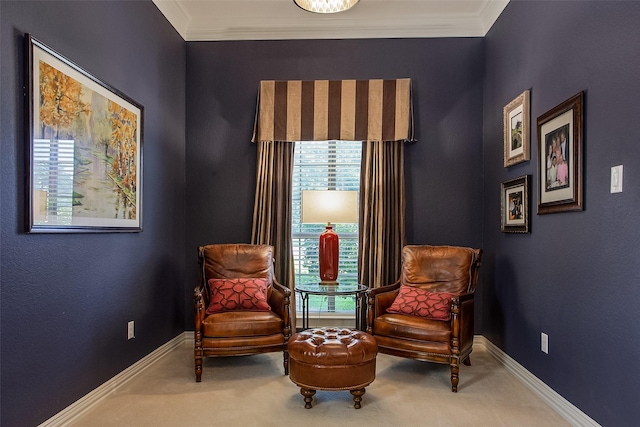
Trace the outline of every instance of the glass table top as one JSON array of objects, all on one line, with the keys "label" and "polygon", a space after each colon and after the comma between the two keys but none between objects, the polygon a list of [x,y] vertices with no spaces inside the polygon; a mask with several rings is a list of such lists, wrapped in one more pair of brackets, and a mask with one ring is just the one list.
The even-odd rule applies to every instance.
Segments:
[{"label": "glass table top", "polygon": [[352,283],[340,283],[336,285],[329,285],[317,283],[308,283],[306,284],[296,285],[295,290],[296,292],[310,294],[333,295],[352,295],[364,292],[369,288],[365,285]]}]

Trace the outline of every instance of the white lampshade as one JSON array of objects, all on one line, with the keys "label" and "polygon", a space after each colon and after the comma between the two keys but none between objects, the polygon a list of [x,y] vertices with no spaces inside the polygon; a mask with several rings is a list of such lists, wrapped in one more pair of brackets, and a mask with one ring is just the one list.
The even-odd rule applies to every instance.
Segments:
[{"label": "white lampshade", "polygon": [[302,223],[357,223],[359,218],[358,205],[358,191],[322,190],[303,190],[301,207]]},{"label": "white lampshade", "polygon": [[345,11],[353,7],[360,0],[294,0],[295,3],[301,8],[307,11],[317,13],[335,13]]}]

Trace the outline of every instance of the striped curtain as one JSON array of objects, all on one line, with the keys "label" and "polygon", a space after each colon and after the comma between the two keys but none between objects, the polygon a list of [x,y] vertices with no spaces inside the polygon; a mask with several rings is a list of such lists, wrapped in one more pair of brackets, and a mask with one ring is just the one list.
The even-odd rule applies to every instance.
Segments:
[{"label": "striped curtain", "polygon": [[[291,186],[289,164],[294,145],[286,142],[325,140],[363,141],[363,161],[361,169],[360,209],[359,282],[374,288],[394,282],[400,272],[400,254],[405,241],[405,209],[403,153],[403,141],[414,141],[410,79],[373,80],[260,81],[252,142],[258,143],[259,158],[252,241],[274,244],[276,253],[290,254],[291,245],[284,236],[291,232],[290,193],[288,209],[275,201],[284,197]],[[291,278],[289,285],[293,290],[293,264],[281,259],[280,276]],[[274,142],[278,142],[280,154],[273,152]],[[291,152],[284,149],[283,145],[291,145]]]},{"label": "striped curtain", "polygon": [[411,99],[411,79],[381,80],[366,80],[264,81],[260,83],[257,111],[252,141],[300,141],[323,140],[374,141],[413,141],[413,129]]},{"label": "striped curtain", "polygon": [[358,282],[371,288],[375,288],[394,283],[401,275],[401,252],[405,242],[405,208],[404,143],[399,141],[385,143],[363,142],[360,187],[360,229],[358,253]]},{"label": "striped curtain", "polygon": [[[292,221],[292,181],[294,149],[295,144],[287,142],[265,141],[258,144],[258,155],[251,244],[266,244],[274,247],[274,256],[275,260],[274,271],[275,276],[282,285],[294,291],[294,271],[291,233]],[[292,324],[295,325],[295,298],[291,298],[291,314]]]}]

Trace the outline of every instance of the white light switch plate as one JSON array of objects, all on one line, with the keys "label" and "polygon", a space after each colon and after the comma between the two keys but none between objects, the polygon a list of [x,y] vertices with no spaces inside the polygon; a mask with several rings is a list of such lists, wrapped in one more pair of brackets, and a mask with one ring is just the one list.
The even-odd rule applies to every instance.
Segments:
[{"label": "white light switch plate", "polygon": [[611,188],[610,193],[617,193],[622,192],[623,178],[623,165],[620,165],[611,167]]},{"label": "white light switch plate", "polygon": [[134,321],[129,321],[127,325],[127,330],[128,338],[129,340],[135,338],[134,327]]}]

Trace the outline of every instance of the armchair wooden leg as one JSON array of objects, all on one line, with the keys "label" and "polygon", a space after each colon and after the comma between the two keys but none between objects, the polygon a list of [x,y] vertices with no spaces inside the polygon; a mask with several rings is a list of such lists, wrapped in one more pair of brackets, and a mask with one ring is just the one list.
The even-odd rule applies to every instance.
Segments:
[{"label": "armchair wooden leg", "polygon": [[287,349],[285,349],[283,353],[283,359],[284,373],[285,375],[289,375],[289,354]]},{"label": "armchair wooden leg", "polygon": [[466,366],[471,366],[470,356],[466,356],[468,357],[465,360],[464,358],[463,364]]},{"label": "armchair wooden leg", "polygon": [[452,392],[457,392],[457,389],[459,381],[459,369],[458,360],[454,359],[451,364],[451,376]]},{"label": "armchair wooden leg", "polygon": [[195,360],[195,370],[196,382],[201,382],[202,372],[202,365],[203,353],[202,349],[198,349],[196,348],[194,352]]},{"label": "armchair wooden leg", "polygon": [[194,350],[195,370],[196,382],[201,382],[202,372],[203,353],[202,342],[202,332],[196,327],[194,335]]}]

